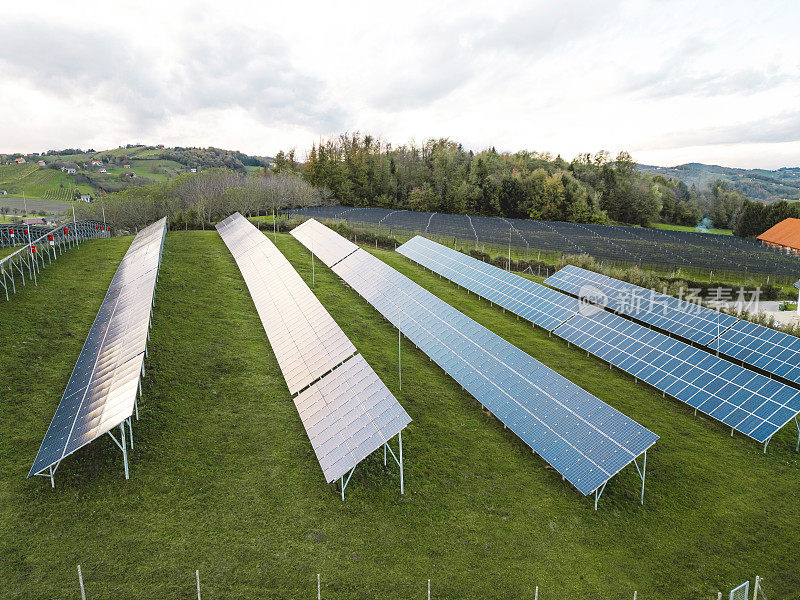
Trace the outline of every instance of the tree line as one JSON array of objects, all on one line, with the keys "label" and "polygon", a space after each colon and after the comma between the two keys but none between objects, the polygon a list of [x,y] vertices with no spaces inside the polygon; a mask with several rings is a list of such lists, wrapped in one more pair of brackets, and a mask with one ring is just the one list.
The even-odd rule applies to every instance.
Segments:
[{"label": "tree line", "polygon": [[278,172],[299,172],[313,185],[329,189],[337,201],[347,206],[375,206],[387,208],[593,223],[621,223],[647,226],[657,221],[694,226],[707,216],[715,227],[732,227],[745,197],[721,180],[703,191],[687,187],[683,182],[641,172],[628,152],[621,152],[613,159],[607,152],[585,153],[568,162],[559,156],[534,152],[499,153],[493,148],[476,153],[449,139],[431,139],[419,146],[412,143],[396,147],[374,136],[352,133],[314,143],[303,163],[296,161],[293,151],[277,153],[275,163]]},{"label": "tree line", "polygon": [[104,196],[99,202],[75,206],[80,218],[102,219],[105,210],[105,219],[119,230],[134,231],[166,216],[171,228],[206,228],[237,211],[247,216],[264,215],[288,209],[321,204],[327,199],[323,190],[314,187],[297,175],[286,173],[263,173],[247,174],[223,168],[215,168],[197,173],[185,173],[172,180],[127,189]]},{"label": "tree line", "polygon": [[735,235],[743,237],[756,237],[786,218],[800,218],[800,202],[788,202],[784,200],[773,204],[767,205],[757,202],[746,201],[743,206],[737,218],[734,231]]}]

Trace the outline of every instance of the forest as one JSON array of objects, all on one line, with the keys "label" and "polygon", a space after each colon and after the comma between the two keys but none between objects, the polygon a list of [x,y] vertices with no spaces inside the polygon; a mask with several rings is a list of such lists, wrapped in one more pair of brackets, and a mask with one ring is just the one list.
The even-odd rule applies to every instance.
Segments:
[{"label": "forest", "polygon": [[448,213],[459,213],[591,223],[619,223],[646,226],[659,222],[695,226],[707,217],[713,227],[732,228],[746,198],[720,179],[701,190],[677,180],[640,171],[631,155],[624,151],[613,157],[604,151],[581,154],[569,162],[559,156],[527,151],[500,153],[493,148],[476,153],[449,139],[430,139],[420,145],[411,143],[397,147],[369,134],[351,133],[314,143],[304,162],[296,161],[294,151],[279,151],[275,160],[277,172],[299,172],[311,185],[328,190],[337,201],[347,206],[366,206]]},{"label": "forest", "polygon": [[246,174],[223,168],[214,168],[198,173],[184,173],[174,179],[131,188],[104,196],[101,202],[76,205],[80,218],[108,219],[119,230],[135,231],[162,217],[167,216],[170,228],[207,228],[236,211],[248,216],[264,215],[290,208],[318,205],[325,201],[320,191],[294,174],[268,172],[264,173]]}]

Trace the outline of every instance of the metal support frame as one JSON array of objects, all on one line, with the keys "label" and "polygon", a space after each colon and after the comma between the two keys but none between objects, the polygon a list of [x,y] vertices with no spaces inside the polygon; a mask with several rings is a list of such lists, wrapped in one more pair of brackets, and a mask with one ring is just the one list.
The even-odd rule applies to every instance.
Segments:
[{"label": "metal support frame", "polygon": [[604,490],[607,483],[608,482],[605,482],[598,488],[595,491],[594,509],[596,512],[599,499],[601,496]]},{"label": "metal support frame", "polygon": [[[43,267],[50,264],[69,248],[78,245],[80,241],[102,237],[109,237],[111,233],[95,228],[95,221],[74,222],[68,226],[62,225],[46,228],[27,225],[12,225],[23,229],[18,236],[5,236],[1,233],[6,228],[0,229],[0,247],[19,245],[23,246],[0,261],[0,281],[7,300],[10,300],[9,291],[16,293],[16,279],[19,278],[22,285],[26,284],[26,272],[29,280],[33,280],[34,284],[38,285],[38,275]],[[72,227],[72,231],[65,233],[64,227]],[[32,231],[35,227],[37,236],[33,238]],[[53,240],[48,240],[51,235]]]},{"label": "metal support frame", "polygon": [[[383,445],[384,456],[383,459],[384,466],[386,466],[388,454],[390,454],[400,468],[400,493],[404,496],[404,468],[402,444],[402,430],[397,435],[399,444],[397,456],[389,444],[388,439]],[[344,492],[357,466],[356,464],[348,473],[343,474],[340,478],[341,499],[344,501],[345,496]],[[344,475],[347,475],[346,480]]]},{"label": "metal support frame", "polygon": [[641,455],[643,458],[643,463],[641,468],[640,468],[636,457],[633,462],[636,467],[642,482],[641,494],[640,499],[640,505],[644,503],[645,480],[646,476],[647,450]]},{"label": "metal support frame", "polygon": [[129,480],[129,473],[128,454],[125,428],[125,424],[127,423],[130,431],[131,449],[133,449],[133,439],[132,426],[129,418],[119,424],[120,430],[120,441],[113,435],[112,431],[108,431],[107,433],[123,453],[123,458],[125,475],[125,479]]}]

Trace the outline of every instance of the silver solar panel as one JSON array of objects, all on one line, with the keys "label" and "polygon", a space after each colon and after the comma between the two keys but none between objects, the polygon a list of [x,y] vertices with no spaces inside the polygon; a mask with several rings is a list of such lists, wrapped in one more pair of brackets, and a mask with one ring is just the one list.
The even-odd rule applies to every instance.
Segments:
[{"label": "silver solar panel", "polygon": [[356,349],[288,261],[272,242],[245,218],[236,213],[216,226],[230,249],[244,278],[291,394],[295,394],[354,354]]},{"label": "silver solar panel", "polygon": [[375,257],[360,249],[336,265],[333,270],[424,352],[503,422],[584,495],[601,490],[609,479],[654,444],[658,436],[580,388],[447,304]]},{"label": "silver solar panel", "polygon": [[361,355],[358,354],[299,394],[294,400],[327,482],[335,481],[404,428],[412,421],[385,385]]},{"label": "silver solar panel", "polygon": [[312,251],[326,266],[331,267],[338,262],[356,250],[358,246],[341,236],[334,237],[327,235],[328,228],[312,218],[306,221],[291,231],[291,235]]},{"label": "silver solar panel", "polygon": [[152,304],[166,227],[166,219],[162,219],[142,230],[134,239],[115,273],[106,295],[85,342],[56,412],[48,429],[28,477],[41,472],[115,427],[132,415],[145,352]]},{"label": "silver solar panel", "polygon": [[416,236],[396,249],[399,253],[440,275],[549,331],[553,329],[574,315],[579,310],[579,302],[551,289],[420,236]]},{"label": "silver solar panel", "polygon": [[288,261],[272,242],[239,213],[235,213],[216,226],[239,265],[291,393],[296,395],[295,404],[327,481],[332,482],[349,472],[363,459],[401,431],[411,420],[406,412],[346,336]]}]

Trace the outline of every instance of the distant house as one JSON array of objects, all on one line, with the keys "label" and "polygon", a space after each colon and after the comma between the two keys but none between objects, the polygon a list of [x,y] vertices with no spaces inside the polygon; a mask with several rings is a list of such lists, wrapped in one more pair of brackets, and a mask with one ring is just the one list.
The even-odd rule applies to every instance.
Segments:
[{"label": "distant house", "polygon": [[125,164],[124,163],[123,168],[128,169],[132,168],[130,164]]},{"label": "distant house", "polygon": [[26,225],[42,225],[46,224],[46,220],[43,218],[33,218],[29,219],[23,219],[23,223]]},{"label": "distant house", "polygon": [[19,157],[14,160],[14,162],[18,164],[22,164],[26,163],[26,161],[23,157]]},{"label": "distant house", "polygon": [[164,149],[164,144],[161,144],[157,145],[157,148],[162,149]]},{"label": "distant house", "polygon": [[197,169],[195,168],[191,168],[190,171],[192,173],[196,173],[197,171]]},{"label": "distant house", "polygon": [[135,172],[129,172],[131,173],[126,173],[125,176],[130,178],[134,178],[137,176]]},{"label": "distant house", "polygon": [[41,167],[45,167],[47,165],[46,161],[42,160],[39,160],[37,164]]},{"label": "distant house", "polygon": [[107,170],[105,168],[101,168],[97,171],[100,173],[107,173]]},{"label": "distant house", "polygon": [[787,253],[800,252],[800,219],[794,218],[787,218],[777,224],[760,235],[757,239],[769,245],[785,250]]},{"label": "distant house", "polygon": [[82,193],[80,196],[80,200],[84,202],[91,202],[92,200],[92,198],[90,194],[86,193]]},{"label": "distant house", "polygon": [[8,194],[6,190],[0,190],[0,195],[8,195]]},{"label": "distant house", "polygon": [[76,169],[74,168],[65,168],[65,172],[69,175],[73,175],[76,173]]},{"label": "distant house", "polygon": [[33,151],[32,156],[39,156],[39,153],[38,152],[34,152]]},{"label": "distant house", "polygon": [[98,160],[92,160],[91,163],[92,166],[98,166],[103,164],[102,161]]}]

